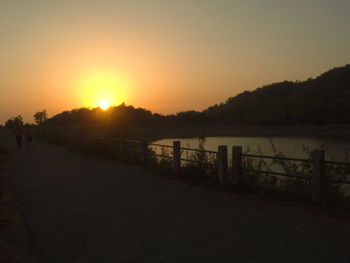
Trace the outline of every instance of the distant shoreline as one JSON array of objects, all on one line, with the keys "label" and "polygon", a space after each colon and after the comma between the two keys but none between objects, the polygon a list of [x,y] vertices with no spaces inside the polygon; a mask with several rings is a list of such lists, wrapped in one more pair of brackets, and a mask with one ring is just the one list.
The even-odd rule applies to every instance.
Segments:
[{"label": "distant shoreline", "polygon": [[144,131],[144,137],[152,141],[171,138],[187,138],[210,137],[279,137],[302,137],[321,138],[345,140],[350,140],[350,124],[329,124],[327,125],[199,125],[195,126],[191,125],[173,126],[166,126],[156,129],[158,130],[152,134],[158,134],[155,136],[151,134],[154,129]]},{"label": "distant shoreline", "polygon": [[212,137],[298,137],[319,138],[337,140],[350,141],[350,124],[305,125],[241,125],[207,124],[180,124],[182,125],[154,123],[143,126],[139,125],[118,126],[104,125],[106,126],[86,125],[65,125],[61,126],[51,125],[45,125],[35,128],[33,132],[35,136],[41,134],[45,137],[45,134],[52,134],[61,133],[74,135],[111,137],[120,138],[153,141],[174,138],[189,138]]}]

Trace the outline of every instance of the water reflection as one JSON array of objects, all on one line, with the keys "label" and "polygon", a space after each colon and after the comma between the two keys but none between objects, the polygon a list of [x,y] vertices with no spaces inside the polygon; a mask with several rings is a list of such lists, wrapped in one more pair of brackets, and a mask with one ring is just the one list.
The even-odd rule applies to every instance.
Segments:
[{"label": "water reflection", "polygon": [[[326,160],[350,161],[350,141],[318,138],[298,137],[206,137],[204,140],[204,149],[216,151],[219,145],[228,145],[229,156],[231,156],[232,146],[243,146],[244,151],[260,152],[266,155],[274,155],[281,152],[287,157],[296,158],[309,158],[309,152],[315,149],[324,149],[326,153]],[[159,144],[172,145],[173,140],[180,140],[183,147],[194,148],[199,148],[199,138],[174,138],[172,139],[164,139],[154,142]]]}]

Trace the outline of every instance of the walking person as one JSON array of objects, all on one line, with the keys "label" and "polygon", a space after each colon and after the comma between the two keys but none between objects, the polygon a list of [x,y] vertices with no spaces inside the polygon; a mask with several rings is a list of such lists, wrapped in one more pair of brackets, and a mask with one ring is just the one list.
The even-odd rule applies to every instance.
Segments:
[{"label": "walking person", "polygon": [[22,147],[22,138],[23,130],[21,126],[19,125],[17,125],[14,130],[14,133],[17,145],[17,149],[20,150]]},{"label": "walking person", "polygon": [[29,149],[29,148],[33,149],[32,136],[32,132],[31,127],[29,124],[26,128],[25,132],[27,145],[27,149]]}]

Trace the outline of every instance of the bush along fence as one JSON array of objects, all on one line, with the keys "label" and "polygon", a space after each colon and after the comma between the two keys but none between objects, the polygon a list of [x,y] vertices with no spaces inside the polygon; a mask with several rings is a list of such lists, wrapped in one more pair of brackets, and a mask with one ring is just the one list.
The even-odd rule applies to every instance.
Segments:
[{"label": "bush along fence", "polygon": [[325,150],[313,150],[309,159],[288,158],[280,155],[270,156],[261,154],[243,153],[242,146],[232,146],[232,156],[228,156],[228,146],[219,144],[217,151],[209,151],[204,149],[203,144],[197,149],[182,147],[180,141],[173,141],[173,145],[166,145],[136,140],[126,140],[108,137],[94,137],[71,135],[67,135],[72,146],[86,152],[96,152],[96,148],[101,153],[112,153],[120,160],[127,158],[127,160],[146,165],[155,164],[164,164],[178,174],[182,174],[188,170],[195,175],[199,168],[206,173],[210,181],[222,186],[236,188],[246,185],[254,185],[277,188],[285,188],[293,192],[301,192],[311,196],[313,203],[318,204],[329,198],[336,199],[340,196],[348,201],[350,190],[350,163],[345,162],[325,161]]}]

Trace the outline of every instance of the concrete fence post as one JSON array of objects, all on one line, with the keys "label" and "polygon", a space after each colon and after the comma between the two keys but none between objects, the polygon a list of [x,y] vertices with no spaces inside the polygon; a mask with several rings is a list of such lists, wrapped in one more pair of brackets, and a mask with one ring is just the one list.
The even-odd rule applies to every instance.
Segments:
[{"label": "concrete fence post", "polygon": [[219,145],[218,148],[218,180],[219,184],[223,185],[226,183],[227,179],[228,162],[227,147],[226,145]]},{"label": "concrete fence post", "polygon": [[181,142],[179,141],[173,141],[173,161],[174,169],[176,173],[179,173],[181,169]]},{"label": "concrete fence post", "polygon": [[142,157],[143,165],[146,165],[148,160],[148,142],[146,141],[142,141]]},{"label": "concrete fence post", "polygon": [[325,166],[325,151],[323,150],[314,150],[311,155],[312,157],[313,163],[312,184],[312,199],[313,203],[318,204],[322,201],[324,192],[324,186]]},{"label": "concrete fence post", "polygon": [[233,146],[232,149],[232,182],[233,186],[237,186],[242,184],[243,182],[242,163],[242,146]]}]

